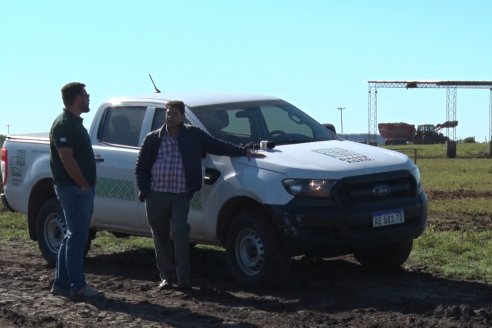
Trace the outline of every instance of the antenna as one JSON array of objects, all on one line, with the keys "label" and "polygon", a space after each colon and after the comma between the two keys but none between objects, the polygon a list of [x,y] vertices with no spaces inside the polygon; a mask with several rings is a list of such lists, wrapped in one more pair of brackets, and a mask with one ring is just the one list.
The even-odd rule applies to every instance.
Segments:
[{"label": "antenna", "polygon": [[161,92],[156,86],[152,78],[151,74],[149,74],[149,76],[154,87],[155,91],[155,93],[161,93]]}]

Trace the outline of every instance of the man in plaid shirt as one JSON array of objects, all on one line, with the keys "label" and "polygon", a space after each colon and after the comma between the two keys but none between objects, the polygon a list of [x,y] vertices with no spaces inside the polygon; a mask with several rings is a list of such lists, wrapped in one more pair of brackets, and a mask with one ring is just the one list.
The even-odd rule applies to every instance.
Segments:
[{"label": "man in plaid shirt", "polygon": [[[182,289],[190,289],[189,236],[189,225],[187,221],[191,198],[194,192],[201,189],[202,176],[201,159],[204,153],[211,153],[216,155],[257,157],[261,158],[265,156],[227,142],[212,137],[197,127],[184,124],[185,114],[185,104],[181,101],[169,101],[166,106],[166,123],[159,129],[151,132],[145,137],[137,159],[136,168],[136,174],[140,201],[145,201],[147,218],[152,231],[157,263],[161,281],[159,285],[160,289],[172,287],[175,272],[177,277],[177,288]],[[172,221],[174,244],[174,264],[171,241],[169,236]]]}]

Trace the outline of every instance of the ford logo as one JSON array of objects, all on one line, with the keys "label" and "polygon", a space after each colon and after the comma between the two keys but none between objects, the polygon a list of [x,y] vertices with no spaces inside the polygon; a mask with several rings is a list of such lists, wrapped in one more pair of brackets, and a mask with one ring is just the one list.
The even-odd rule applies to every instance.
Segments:
[{"label": "ford logo", "polygon": [[391,186],[383,184],[384,185],[378,185],[373,188],[372,191],[373,194],[379,197],[384,197],[390,194],[391,194],[392,190]]}]

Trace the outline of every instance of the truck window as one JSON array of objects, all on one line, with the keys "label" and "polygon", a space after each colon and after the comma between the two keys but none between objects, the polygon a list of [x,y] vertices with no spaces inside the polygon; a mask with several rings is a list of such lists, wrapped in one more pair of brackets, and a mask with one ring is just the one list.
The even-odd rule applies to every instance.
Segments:
[{"label": "truck window", "polygon": [[194,112],[213,137],[240,145],[253,141],[252,134],[252,125],[251,127],[252,118],[248,115],[249,113],[242,108],[236,108],[231,106],[230,108],[220,107],[216,108],[210,107],[199,110],[194,110]]},{"label": "truck window", "polygon": [[337,139],[335,135],[308,115],[290,104],[280,100],[268,101],[263,101],[215,105],[191,108],[192,111],[212,135],[218,138],[237,144],[257,143],[261,140],[268,140],[273,141],[278,145]]},{"label": "truck window", "polygon": [[102,125],[98,135],[100,141],[112,144],[136,147],[139,147],[139,139],[146,108],[144,107],[131,106],[133,107],[121,106],[123,107],[109,107],[106,109]]},{"label": "truck window", "polygon": [[313,134],[313,130],[303,118],[297,114],[286,110],[278,106],[268,105],[261,108],[265,123],[269,132],[275,136],[277,130],[279,135],[285,134],[296,135],[307,140],[312,140],[314,136]]},{"label": "truck window", "polygon": [[[165,112],[166,114],[166,109],[164,108],[156,108],[154,117],[152,123],[152,130],[155,130],[160,128],[165,122],[166,117]],[[189,124],[189,122],[185,117],[185,123],[188,124]]]}]

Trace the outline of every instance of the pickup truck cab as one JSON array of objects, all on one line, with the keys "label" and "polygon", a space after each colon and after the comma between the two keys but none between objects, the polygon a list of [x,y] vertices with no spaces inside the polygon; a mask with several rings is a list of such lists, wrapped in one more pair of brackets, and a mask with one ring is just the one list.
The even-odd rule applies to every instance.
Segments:
[{"label": "pickup truck cab", "polygon": [[[151,236],[145,213],[145,204],[138,201],[138,193],[134,170],[139,148],[146,134],[162,125],[165,119],[165,104],[170,100],[182,100],[186,105],[186,123],[195,125],[217,138],[263,152],[267,157],[253,159],[208,155],[202,159],[204,178],[201,191],[193,195],[189,216],[191,242],[224,246],[227,252],[231,270],[240,283],[254,286],[274,284],[286,280],[291,257],[301,255],[332,257],[351,253],[364,265],[382,268],[396,268],[406,261],[412,249],[412,243],[425,229],[427,213],[427,197],[422,187],[417,166],[404,154],[363,144],[342,140],[324,126],[288,102],[273,97],[238,94],[177,94],[173,95],[155,94],[150,96],[113,99],[101,105],[95,115],[89,131],[97,164],[97,181],[94,213],[91,224],[91,238],[98,231],[109,231],[118,236],[134,235]],[[1,152],[1,163],[4,188],[3,202],[9,209],[27,214],[30,238],[38,242],[42,254],[50,264],[54,264],[58,247],[66,230],[65,222],[53,188],[49,160],[49,141],[47,134],[43,136],[28,135],[7,137]]]}]

